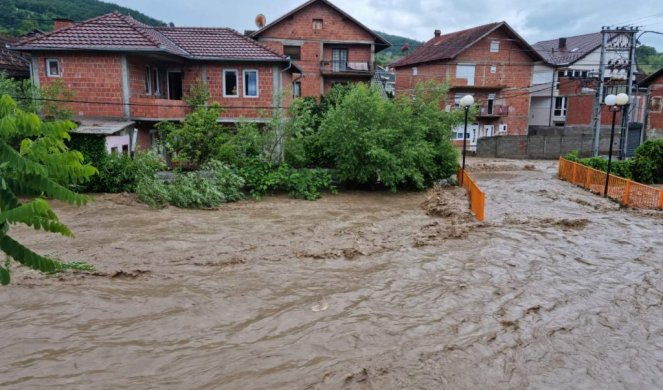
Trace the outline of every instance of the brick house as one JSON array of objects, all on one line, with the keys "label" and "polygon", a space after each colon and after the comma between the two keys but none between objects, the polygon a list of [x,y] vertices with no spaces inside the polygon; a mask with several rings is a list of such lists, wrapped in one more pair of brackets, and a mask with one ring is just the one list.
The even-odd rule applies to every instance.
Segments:
[{"label": "brick house", "polygon": [[[458,107],[461,97],[468,94],[473,95],[480,108],[475,123],[468,125],[469,147],[475,146],[479,137],[498,135],[518,135],[527,133],[529,114],[529,88],[534,64],[542,61],[541,56],[505,22],[497,22],[443,35],[440,30],[436,30],[433,38],[407,56],[392,64],[396,74],[396,94],[410,93],[417,83],[432,79],[449,83],[450,87],[446,109]],[[454,133],[454,137],[458,142],[463,140],[463,128],[459,127]]]},{"label": "brick house", "polygon": [[257,31],[253,32],[250,36],[279,53],[289,56],[303,73],[293,81],[293,96],[320,96],[328,92],[335,83],[371,82],[375,72],[375,53],[389,47],[388,42],[345,12],[327,0],[310,0]]},{"label": "brick house", "polygon": [[648,110],[646,122],[646,130],[647,138],[663,138],[663,67],[649,76],[640,83],[640,86],[648,88]]},{"label": "brick house", "polygon": [[76,120],[81,122],[80,132],[115,137],[106,139],[109,149],[128,150],[131,142],[145,149],[155,143],[154,125],[161,120],[181,120],[190,110],[182,99],[193,86],[200,83],[206,86],[212,101],[219,102],[224,109],[218,121],[231,123],[242,119],[259,122],[269,120],[274,109],[283,105],[280,98],[284,85],[289,85],[293,73],[298,71],[288,58],[231,29],[225,28],[150,27],[130,17],[114,12],[76,24],[61,20],[57,21],[53,32],[28,38],[13,47],[18,50],[32,54],[31,77],[37,85],[47,85],[59,79],[75,93],[74,102],[69,102]]}]

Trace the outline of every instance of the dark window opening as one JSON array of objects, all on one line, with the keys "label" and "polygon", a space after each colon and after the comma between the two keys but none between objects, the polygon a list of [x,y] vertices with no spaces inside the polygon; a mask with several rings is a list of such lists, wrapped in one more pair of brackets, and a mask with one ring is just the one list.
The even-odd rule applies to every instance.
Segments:
[{"label": "dark window opening", "polygon": [[238,96],[237,81],[237,72],[233,70],[225,70],[224,73],[224,97],[233,97]]},{"label": "dark window opening", "polygon": [[168,72],[168,96],[170,100],[181,100],[183,95],[182,76],[182,72]]},{"label": "dark window opening", "polygon": [[299,46],[284,46],[284,55],[288,56],[293,60],[300,60],[301,58],[301,47]]}]

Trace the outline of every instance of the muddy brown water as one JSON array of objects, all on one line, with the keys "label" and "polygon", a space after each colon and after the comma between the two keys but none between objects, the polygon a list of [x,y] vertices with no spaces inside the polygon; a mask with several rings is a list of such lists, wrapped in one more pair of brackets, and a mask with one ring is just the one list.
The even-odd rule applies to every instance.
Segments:
[{"label": "muddy brown water", "polygon": [[59,216],[78,234],[74,241],[15,228],[18,239],[43,252],[69,260],[88,261],[98,267],[95,275],[70,273],[49,277],[17,268],[11,286],[0,290],[0,387],[11,389],[119,389],[331,389],[550,388],[663,389],[663,219],[661,213],[627,210],[554,178],[555,163],[470,160],[470,168],[487,196],[486,222],[479,224],[456,215],[428,216],[421,207],[425,194],[342,193],[313,203],[276,197],[227,205],[217,211],[151,210],[124,195],[102,196],[84,209],[58,205]]}]

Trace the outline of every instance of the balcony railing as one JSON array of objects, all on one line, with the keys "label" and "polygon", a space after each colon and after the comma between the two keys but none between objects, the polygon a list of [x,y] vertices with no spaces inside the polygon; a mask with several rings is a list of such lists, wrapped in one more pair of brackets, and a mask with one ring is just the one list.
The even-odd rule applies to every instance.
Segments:
[{"label": "balcony railing", "polygon": [[339,74],[370,75],[374,73],[374,64],[370,62],[357,62],[337,60],[330,61],[321,61],[320,65],[322,74]]},{"label": "balcony railing", "polygon": [[480,110],[478,116],[508,116],[509,111],[508,109],[508,105],[496,104],[491,105],[487,104],[480,105]]}]

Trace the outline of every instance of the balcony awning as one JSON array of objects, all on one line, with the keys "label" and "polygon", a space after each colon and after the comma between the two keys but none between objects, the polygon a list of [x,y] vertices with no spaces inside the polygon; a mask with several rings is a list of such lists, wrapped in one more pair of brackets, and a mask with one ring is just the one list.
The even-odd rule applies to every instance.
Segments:
[{"label": "balcony awning", "polygon": [[126,129],[132,128],[135,122],[131,121],[123,121],[101,120],[85,119],[79,121],[79,127],[73,130],[71,133],[97,135],[113,135]]}]

